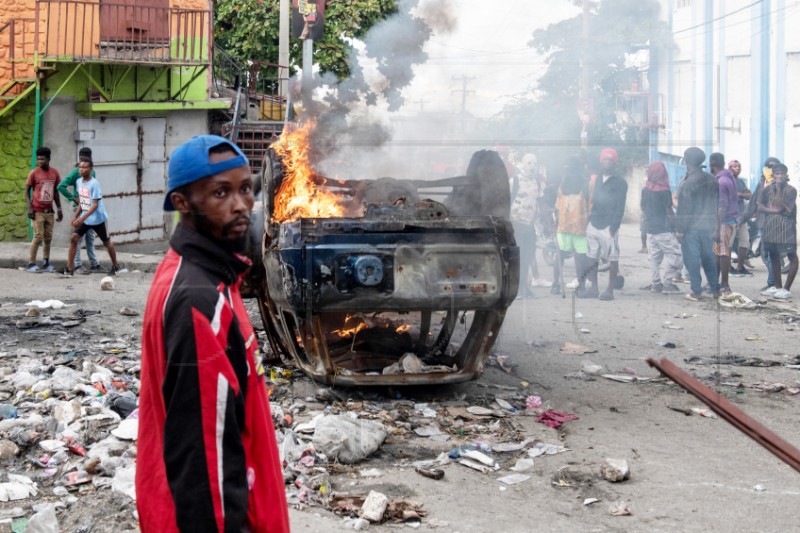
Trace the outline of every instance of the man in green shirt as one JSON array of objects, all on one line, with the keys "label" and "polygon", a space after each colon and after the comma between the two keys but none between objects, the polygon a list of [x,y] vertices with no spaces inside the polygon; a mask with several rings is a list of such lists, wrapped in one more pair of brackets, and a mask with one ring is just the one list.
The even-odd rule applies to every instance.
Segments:
[{"label": "man in green shirt", "polygon": [[[82,268],[82,262],[80,258],[80,241],[79,241],[74,262],[75,268],[79,270],[83,274],[90,274],[94,272],[98,273],[102,272],[101,267],[97,259],[94,244],[95,231],[89,230],[85,235],[85,243],[87,254],[90,264],[90,268]],[[78,209],[79,203],[77,188],[77,182],[80,176],[76,165],[68,175],[62,179],[57,188],[58,192],[73,204],[73,210]],[[79,151],[79,161],[90,161],[92,158],[92,150],[87,147],[82,147]],[[95,176],[94,169],[90,175]]]}]

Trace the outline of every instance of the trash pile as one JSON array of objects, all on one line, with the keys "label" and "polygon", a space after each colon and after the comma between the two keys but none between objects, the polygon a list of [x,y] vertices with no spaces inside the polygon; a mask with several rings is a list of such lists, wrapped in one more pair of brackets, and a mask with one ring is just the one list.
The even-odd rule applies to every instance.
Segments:
[{"label": "trash pile", "polygon": [[[338,392],[325,388],[308,391],[309,395],[299,399],[294,396],[302,387],[295,389],[285,379],[272,390],[272,405],[289,504],[300,509],[311,506],[323,507],[342,517],[347,526],[360,530],[377,523],[403,523],[415,527],[428,517],[423,503],[395,494],[357,488],[352,478],[390,479],[394,476],[387,469],[413,472],[434,482],[444,479],[450,468],[465,468],[496,479],[501,489],[530,480],[535,458],[569,451],[551,430],[578,417],[552,409],[538,396],[525,394],[523,388],[468,402],[466,395],[426,402],[400,398],[387,398],[371,392],[348,390],[349,398],[340,397]],[[532,436],[524,426],[535,426],[541,424],[542,436]]]},{"label": "trash pile", "polygon": [[[457,469],[496,480],[500,491],[530,480],[538,459],[570,451],[559,442],[557,429],[579,417],[556,409],[532,391],[527,381],[516,387],[477,382],[477,389],[497,389],[468,398],[465,393],[450,392],[448,398],[431,390],[431,398],[416,400],[402,397],[405,392],[317,388],[307,377],[290,369],[271,366],[266,376],[289,504],[296,508],[322,508],[337,514],[347,526],[359,531],[379,522],[410,525],[447,525],[431,516],[423,503],[398,492],[389,481],[398,470],[419,477],[420,483],[437,483]],[[16,531],[135,531],[137,526],[134,488],[141,347],[138,334],[106,338],[94,332],[109,326],[108,317],[55,300],[1,305],[0,315],[0,526]],[[509,375],[517,367],[507,355],[494,355],[491,363]],[[128,318],[139,315],[135,309],[121,308],[118,314]],[[376,483],[368,487],[353,482],[354,478]],[[82,505],[83,498],[91,498],[92,505]]]}]

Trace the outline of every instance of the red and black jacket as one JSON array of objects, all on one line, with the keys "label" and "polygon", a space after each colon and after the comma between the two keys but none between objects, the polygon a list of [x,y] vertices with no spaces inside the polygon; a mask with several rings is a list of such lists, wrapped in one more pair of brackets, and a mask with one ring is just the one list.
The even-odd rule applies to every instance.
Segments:
[{"label": "red and black jacket", "polygon": [[142,531],[241,532],[289,532],[284,484],[263,376],[259,375],[254,354],[258,344],[239,292],[239,284],[250,264],[181,224],[171,240],[171,247],[156,272],[147,301],[143,327],[138,449],[136,476],[137,504]]}]

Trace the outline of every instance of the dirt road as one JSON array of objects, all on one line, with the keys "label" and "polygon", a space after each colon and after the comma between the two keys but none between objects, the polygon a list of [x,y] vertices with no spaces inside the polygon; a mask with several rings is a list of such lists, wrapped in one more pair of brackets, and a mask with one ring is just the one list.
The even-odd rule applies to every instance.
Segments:
[{"label": "dirt road", "polygon": [[[664,379],[646,365],[645,358],[668,358],[736,402],[743,410],[795,445],[800,446],[797,417],[800,394],[792,396],[800,375],[784,365],[795,361],[798,331],[792,320],[800,307],[772,302],[755,310],[720,309],[711,299],[698,303],[637,289],[650,281],[646,255],[638,254],[637,227],[624,226],[622,269],[627,285],[614,302],[564,299],[539,288],[535,299],[518,299],[511,308],[495,349],[508,373],[493,359],[480,381],[455,386],[407,389],[333,390],[340,400],[332,404],[314,400],[317,386],[301,376],[275,389],[274,401],[285,408],[301,400],[305,406],[297,421],[325,408],[383,417],[392,430],[375,456],[353,466],[326,469],[335,495],[365,496],[374,489],[391,499],[420,501],[425,512],[418,529],[457,532],[602,531],[790,531],[798,524],[797,498],[800,493],[800,475],[720,419],[686,415],[670,408],[702,407],[698,401]],[[10,376],[18,363],[15,350],[30,349],[45,365],[73,349],[96,347],[103,338],[124,338],[135,355],[142,318],[119,315],[122,306],[142,312],[151,274],[133,272],[117,277],[115,291],[100,291],[98,276],[78,276],[68,279],[4,269],[4,289],[0,302],[0,364]],[[528,451],[489,452],[501,468],[485,474],[452,461],[445,465],[443,480],[428,479],[415,472],[414,462],[432,460],[458,446],[522,442],[529,437],[568,448],[560,454],[536,456],[524,482],[508,485],[499,482]],[[61,530],[120,531],[136,527],[133,502],[105,486],[71,493],[79,500],[58,513]],[[15,325],[26,309],[22,304],[31,300],[60,299],[81,309],[102,311],[77,327],[21,330]],[[1,464],[6,472],[25,473],[40,482],[41,493],[36,498],[0,504],[0,513],[16,505],[28,512],[34,503],[60,500],[52,494],[52,484],[31,461],[38,453],[33,446]],[[293,496],[293,531],[348,531],[341,518],[319,505],[302,503]],[[525,399],[533,394],[542,397],[543,408],[578,415],[559,429],[550,429],[525,410]],[[599,476],[604,458],[625,459],[630,467],[630,479],[614,484]],[[758,262],[755,278],[732,278],[733,289],[755,298],[764,282],[764,267]],[[466,406],[486,406],[498,412],[497,397],[518,409],[499,418],[465,414]],[[583,355],[561,353],[564,342],[578,343],[597,351]],[[717,364],[716,355],[745,357],[748,366]],[[419,437],[413,430],[425,426],[437,426],[445,436]],[[604,367],[596,374],[580,373],[590,363]],[[619,374],[634,382],[612,381],[601,374]],[[629,509],[629,516],[610,515],[610,507]],[[392,525],[371,525],[370,530],[389,531]],[[426,407],[437,413],[426,419]],[[777,366],[749,366],[773,362]]]}]

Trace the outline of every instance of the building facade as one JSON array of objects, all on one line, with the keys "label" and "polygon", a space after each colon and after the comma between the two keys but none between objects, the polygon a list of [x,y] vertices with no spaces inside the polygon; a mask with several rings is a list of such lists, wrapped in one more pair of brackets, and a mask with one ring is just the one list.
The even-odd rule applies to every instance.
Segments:
[{"label": "building facade", "polygon": [[[26,240],[29,234],[24,197],[24,184],[27,173],[35,161],[36,147],[47,146],[52,149],[52,165],[65,176],[76,163],[79,148],[90,146],[110,219],[109,226],[115,242],[125,243],[165,238],[170,218],[163,216],[162,205],[166,182],[166,164],[172,150],[190,137],[208,132],[208,110],[229,108],[230,100],[211,98],[210,68],[213,49],[211,0],[12,0],[0,6],[0,240]],[[55,242],[66,243],[70,230],[68,223],[57,224]]]},{"label": "building facade", "polygon": [[670,50],[651,51],[649,75],[651,99],[663,99],[664,116],[660,117],[651,137],[651,160],[663,160],[666,164],[674,187],[684,171],[681,160],[684,150],[690,146],[700,146],[707,154],[717,151],[742,163],[742,176],[750,179],[752,188],[760,177],[763,160],[769,156],[776,156],[789,167],[790,177],[800,177],[800,100],[788,97],[800,81],[800,32],[792,31],[792,22],[800,19],[800,0],[702,0],[662,0],[662,14],[672,30],[675,47]]}]

